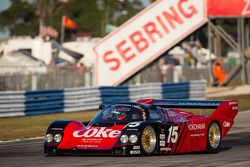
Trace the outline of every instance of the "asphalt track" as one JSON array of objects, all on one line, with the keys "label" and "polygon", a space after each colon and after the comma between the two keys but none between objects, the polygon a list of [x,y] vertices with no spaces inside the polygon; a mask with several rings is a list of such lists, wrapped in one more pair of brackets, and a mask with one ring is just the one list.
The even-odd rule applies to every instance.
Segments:
[{"label": "asphalt track", "polygon": [[222,147],[219,153],[215,154],[198,153],[178,155],[171,155],[143,157],[127,157],[97,156],[66,156],[48,157],[43,154],[43,140],[33,140],[14,142],[0,143],[0,167],[21,167],[19,166],[27,167],[44,166],[61,167],[68,166],[75,167],[86,166],[90,167],[95,166],[103,166],[101,167],[110,166],[133,166],[137,167],[158,166],[156,167],[165,166],[219,166],[223,167],[224,166],[228,167],[233,166],[250,166],[250,111],[242,112],[237,116],[235,124],[228,135],[223,141]]}]

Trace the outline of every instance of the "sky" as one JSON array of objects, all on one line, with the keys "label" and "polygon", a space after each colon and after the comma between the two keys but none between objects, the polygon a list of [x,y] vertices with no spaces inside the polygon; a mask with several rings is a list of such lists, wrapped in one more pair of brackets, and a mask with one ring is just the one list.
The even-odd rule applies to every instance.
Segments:
[{"label": "sky", "polygon": [[10,0],[0,0],[0,12],[3,10],[7,9],[10,5]]},{"label": "sky", "polygon": [[147,6],[151,3],[150,2],[149,0],[141,0],[141,2],[145,5],[143,6]]},{"label": "sky", "polygon": [[[0,12],[6,9],[10,6],[10,0],[0,0]],[[0,38],[4,38],[8,37],[8,31],[4,32],[0,32]]]}]

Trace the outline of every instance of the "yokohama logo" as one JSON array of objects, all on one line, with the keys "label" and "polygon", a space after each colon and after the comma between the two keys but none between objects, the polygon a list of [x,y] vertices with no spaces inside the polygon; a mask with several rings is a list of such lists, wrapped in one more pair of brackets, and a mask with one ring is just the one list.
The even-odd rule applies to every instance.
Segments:
[{"label": "yokohama logo", "polygon": [[203,123],[201,124],[189,124],[188,127],[189,130],[200,130],[205,129],[205,124]]},{"label": "yokohama logo", "polygon": [[109,129],[105,127],[101,127],[103,128],[93,128],[86,130],[80,130],[73,132],[73,136],[77,138],[82,137],[90,138],[91,137],[102,138],[100,137],[105,138],[114,138],[119,136],[121,132],[122,131],[117,130]]}]

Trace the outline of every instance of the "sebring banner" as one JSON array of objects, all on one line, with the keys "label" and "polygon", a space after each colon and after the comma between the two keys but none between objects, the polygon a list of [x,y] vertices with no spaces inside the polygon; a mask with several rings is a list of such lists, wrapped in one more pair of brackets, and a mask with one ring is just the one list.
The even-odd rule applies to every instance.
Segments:
[{"label": "sebring banner", "polygon": [[211,17],[241,17],[239,16],[249,17],[250,15],[250,0],[208,0],[207,4],[208,12],[208,16]]},{"label": "sebring banner", "polygon": [[96,76],[97,86],[115,86],[121,83],[158,57],[163,53],[172,47],[191,33],[207,22],[206,5],[206,0],[158,0],[150,6],[121,26],[112,33],[101,40],[94,48],[97,56]]}]

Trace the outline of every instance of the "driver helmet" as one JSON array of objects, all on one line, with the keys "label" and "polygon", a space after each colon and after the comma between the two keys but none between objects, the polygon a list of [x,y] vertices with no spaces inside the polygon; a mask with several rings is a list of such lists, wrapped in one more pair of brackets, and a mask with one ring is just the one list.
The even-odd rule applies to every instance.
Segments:
[{"label": "driver helmet", "polygon": [[126,111],[122,111],[122,108],[118,107],[115,112],[112,113],[114,113],[114,117],[115,119],[120,121],[124,120],[127,116]]}]

